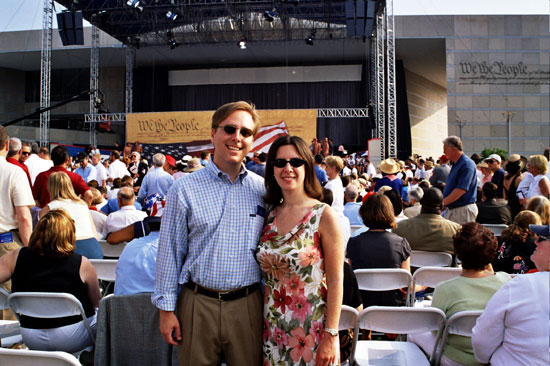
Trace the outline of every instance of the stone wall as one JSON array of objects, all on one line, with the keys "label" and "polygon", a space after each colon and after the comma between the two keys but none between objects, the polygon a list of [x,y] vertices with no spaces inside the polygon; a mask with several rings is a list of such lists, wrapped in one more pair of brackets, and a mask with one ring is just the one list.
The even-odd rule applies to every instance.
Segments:
[{"label": "stone wall", "polygon": [[432,82],[417,74],[405,69],[407,89],[407,95],[411,127],[412,153],[425,157],[432,156],[435,160],[439,156],[442,150],[442,141],[447,135],[447,102],[446,89],[437,84]]}]

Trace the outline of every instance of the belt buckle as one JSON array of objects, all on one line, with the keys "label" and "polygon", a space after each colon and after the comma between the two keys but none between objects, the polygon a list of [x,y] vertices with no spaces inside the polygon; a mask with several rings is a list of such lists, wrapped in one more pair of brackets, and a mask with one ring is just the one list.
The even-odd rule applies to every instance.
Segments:
[{"label": "belt buckle", "polygon": [[220,302],[224,302],[224,299],[223,301],[222,296],[227,294],[230,292],[218,292],[218,299]]}]

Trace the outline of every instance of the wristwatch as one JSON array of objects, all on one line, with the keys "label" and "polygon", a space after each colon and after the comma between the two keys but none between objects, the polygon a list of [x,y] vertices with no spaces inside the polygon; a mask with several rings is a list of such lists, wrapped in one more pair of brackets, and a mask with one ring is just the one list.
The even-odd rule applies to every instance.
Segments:
[{"label": "wristwatch", "polygon": [[328,328],[324,328],[324,331],[328,333],[332,336],[338,336],[338,330],[336,329]]}]

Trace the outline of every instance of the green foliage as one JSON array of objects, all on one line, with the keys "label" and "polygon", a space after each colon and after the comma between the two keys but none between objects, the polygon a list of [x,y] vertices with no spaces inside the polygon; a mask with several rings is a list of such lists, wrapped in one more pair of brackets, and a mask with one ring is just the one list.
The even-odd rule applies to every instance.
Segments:
[{"label": "green foliage", "polygon": [[506,150],[499,148],[492,148],[494,149],[485,148],[481,153],[482,158],[484,159],[488,157],[489,155],[494,154],[498,154],[501,158],[503,161],[507,159],[508,155],[508,153]]}]

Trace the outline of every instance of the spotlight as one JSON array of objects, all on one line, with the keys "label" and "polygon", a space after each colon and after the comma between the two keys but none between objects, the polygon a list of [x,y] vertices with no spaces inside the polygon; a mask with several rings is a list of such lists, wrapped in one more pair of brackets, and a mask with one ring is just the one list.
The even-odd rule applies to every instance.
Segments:
[{"label": "spotlight", "polygon": [[264,19],[269,22],[273,22],[274,18],[278,15],[277,10],[278,9],[274,8],[270,10],[265,10],[263,14]]},{"label": "spotlight", "polygon": [[174,21],[178,18],[178,14],[174,11],[169,10],[166,14],[166,17],[172,21]]},{"label": "spotlight", "polygon": [[168,44],[172,50],[181,45],[177,42],[174,37],[172,32],[170,31],[167,32]]},{"label": "spotlight", "polygon": [[140,12],[143,11],[143,7],[141,6],[140,5],[140,0],[129,0],[125,3],[129,6],[135,9]]},{"label": "spotlight", "polygon": [[317,30],[313,29],[310,35],[306,38],[305,39],[305,43],[308,45],[312,46],[314,45],[314,41],[316,33],[316,31]]},{"label": "spotlight", "polygon": [[239,48],[242,50],[246,49],[247,48],[246,45],[246,39],[244,38],[242,38],[238,43]]}]

